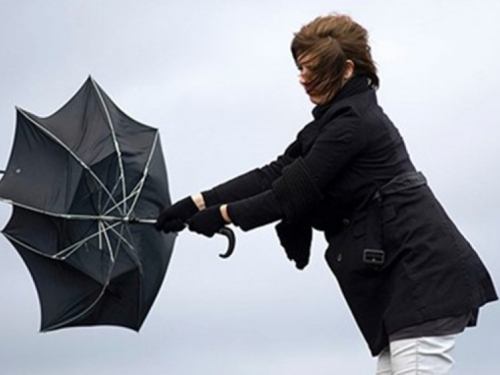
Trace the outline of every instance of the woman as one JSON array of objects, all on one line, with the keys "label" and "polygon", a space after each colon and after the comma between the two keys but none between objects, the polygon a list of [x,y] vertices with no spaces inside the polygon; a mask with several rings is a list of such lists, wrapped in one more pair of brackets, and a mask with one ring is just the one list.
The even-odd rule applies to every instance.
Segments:
[{"label": "woman", "polygon": [[448,374],[453,364],[451,353],[457,334],[476,323],[479,308],[486,303],[498,299],[490,277],[478,256],[450,220],[434,196],[421,173],[417,172],[410,159],[401,136],[377,103],[375,91],[378,87],[379,81],[369,48],[367,31],[346,15],[330,15],[315,19],[296,34],[291,45],[292,53],[300,72],[300,81],[310,99],[316,106],[313,111],[313,120],[300,131],[295,141],[272,163],[249,172],[205,192],[185,198],[162,212],[157,221],[157,229],[167,232],[181,231],[187,223],[190,230],[210,237],[229,222],[248,230],[280,220],[276,228],[281,244],[299,269],[303,269],[308,263],[313,228],[324,232],[328,244],[326,260],[337,279],[356,321],[374,356],[379,356],[377,374],[395,374],[413,369],[415,374]]}]

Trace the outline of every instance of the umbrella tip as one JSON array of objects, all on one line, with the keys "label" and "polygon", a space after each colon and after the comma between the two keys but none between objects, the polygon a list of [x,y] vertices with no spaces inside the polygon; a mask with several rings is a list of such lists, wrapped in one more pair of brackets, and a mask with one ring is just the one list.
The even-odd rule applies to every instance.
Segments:
[{"label": "umbrella tip", "polygon": [[23,115],[26,115],[27,111],[20,107],[16,105],[15,104],[15,109],[16,113],[19,113]]},{"label": "umbrella tip", "polygon": [[95,78],[90,74],[89,73],[86,83],[89,83],[95,86],[98,86],[98,84]]}]

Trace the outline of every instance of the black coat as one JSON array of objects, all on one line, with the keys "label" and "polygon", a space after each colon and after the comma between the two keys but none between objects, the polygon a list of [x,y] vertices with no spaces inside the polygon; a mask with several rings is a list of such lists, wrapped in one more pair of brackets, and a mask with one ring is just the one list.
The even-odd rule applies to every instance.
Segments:
[{"label": "black coat", "polygon": [[[290,222],[295,220],[324,232],[329,245],[325,257],[339,284],[358,325],[368,344],[373,355],[377,355],[388,343],[388,335],[400,329],[434,319],[476,313],[480,306],[497,298],[490,276],[476,253],[451,221],[431,191],[422,174],[416,173],[400,134],[378,104],[374,90],[370,88],[363,77],[354,77],[337,95],[330,104],[314,108],[314,120],[304,128],[284,154],[268,165],[250,172],[204,193],[207,204],[228,203],[229,214],[235,223],[246,230],[280,219]],[[300,160],[304,170],[299,181],[307,180],[302,191],[283,196],[277,189],[286,169]],[[307,201],[307,205],[298,205],[296,217],[286,217],[295,200]],[[311,190],[320,192],[303,198]]]}]

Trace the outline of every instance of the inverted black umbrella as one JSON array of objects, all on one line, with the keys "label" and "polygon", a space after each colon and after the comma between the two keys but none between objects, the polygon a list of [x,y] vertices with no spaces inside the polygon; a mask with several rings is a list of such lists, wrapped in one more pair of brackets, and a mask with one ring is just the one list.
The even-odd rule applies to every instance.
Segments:
[{"label": "inverted black umbrella", "polygon": [[[117,325],[139,330],[151,307],[162,284],[172,253],[176,235],[157,232],[152,225],[161,209],[170,205],[166,170],[157,129],[136,122],[118,108],[90,76],[73,98],[54,114],[44,119],[17,108],[16,132],[12,152],[4,176],[0,182],[0,199],[13,205],[13,213],[3,232],[20,254],[34,279],[41,305],[41,330],[45,331],[74,326],[103,325]],[[232,247],[221,257],[227,257],[232,252]]]}]

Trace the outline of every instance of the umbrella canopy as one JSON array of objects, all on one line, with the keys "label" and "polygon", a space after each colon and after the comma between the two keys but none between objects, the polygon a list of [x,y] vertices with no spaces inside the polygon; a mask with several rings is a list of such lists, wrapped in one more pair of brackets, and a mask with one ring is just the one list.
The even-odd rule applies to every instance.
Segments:
[{"label": "umbrella canopy", "polygon": [[170,205],[166,170],[157,129],[136,122],[118,108],[90,76],[73,98],[54,114],[44,119],[17,108],[17,120],[14,144],[5,174],[0,183],[0,199],[13,205],[13,213],[3,232],[20,254],[34,279],[41,305],[41,331],[73,326],[102,325],[116,325],[139,330],[151,307],[162,283],[172,254],[175,235],[157,232],[152,225],[162,208]]}]

